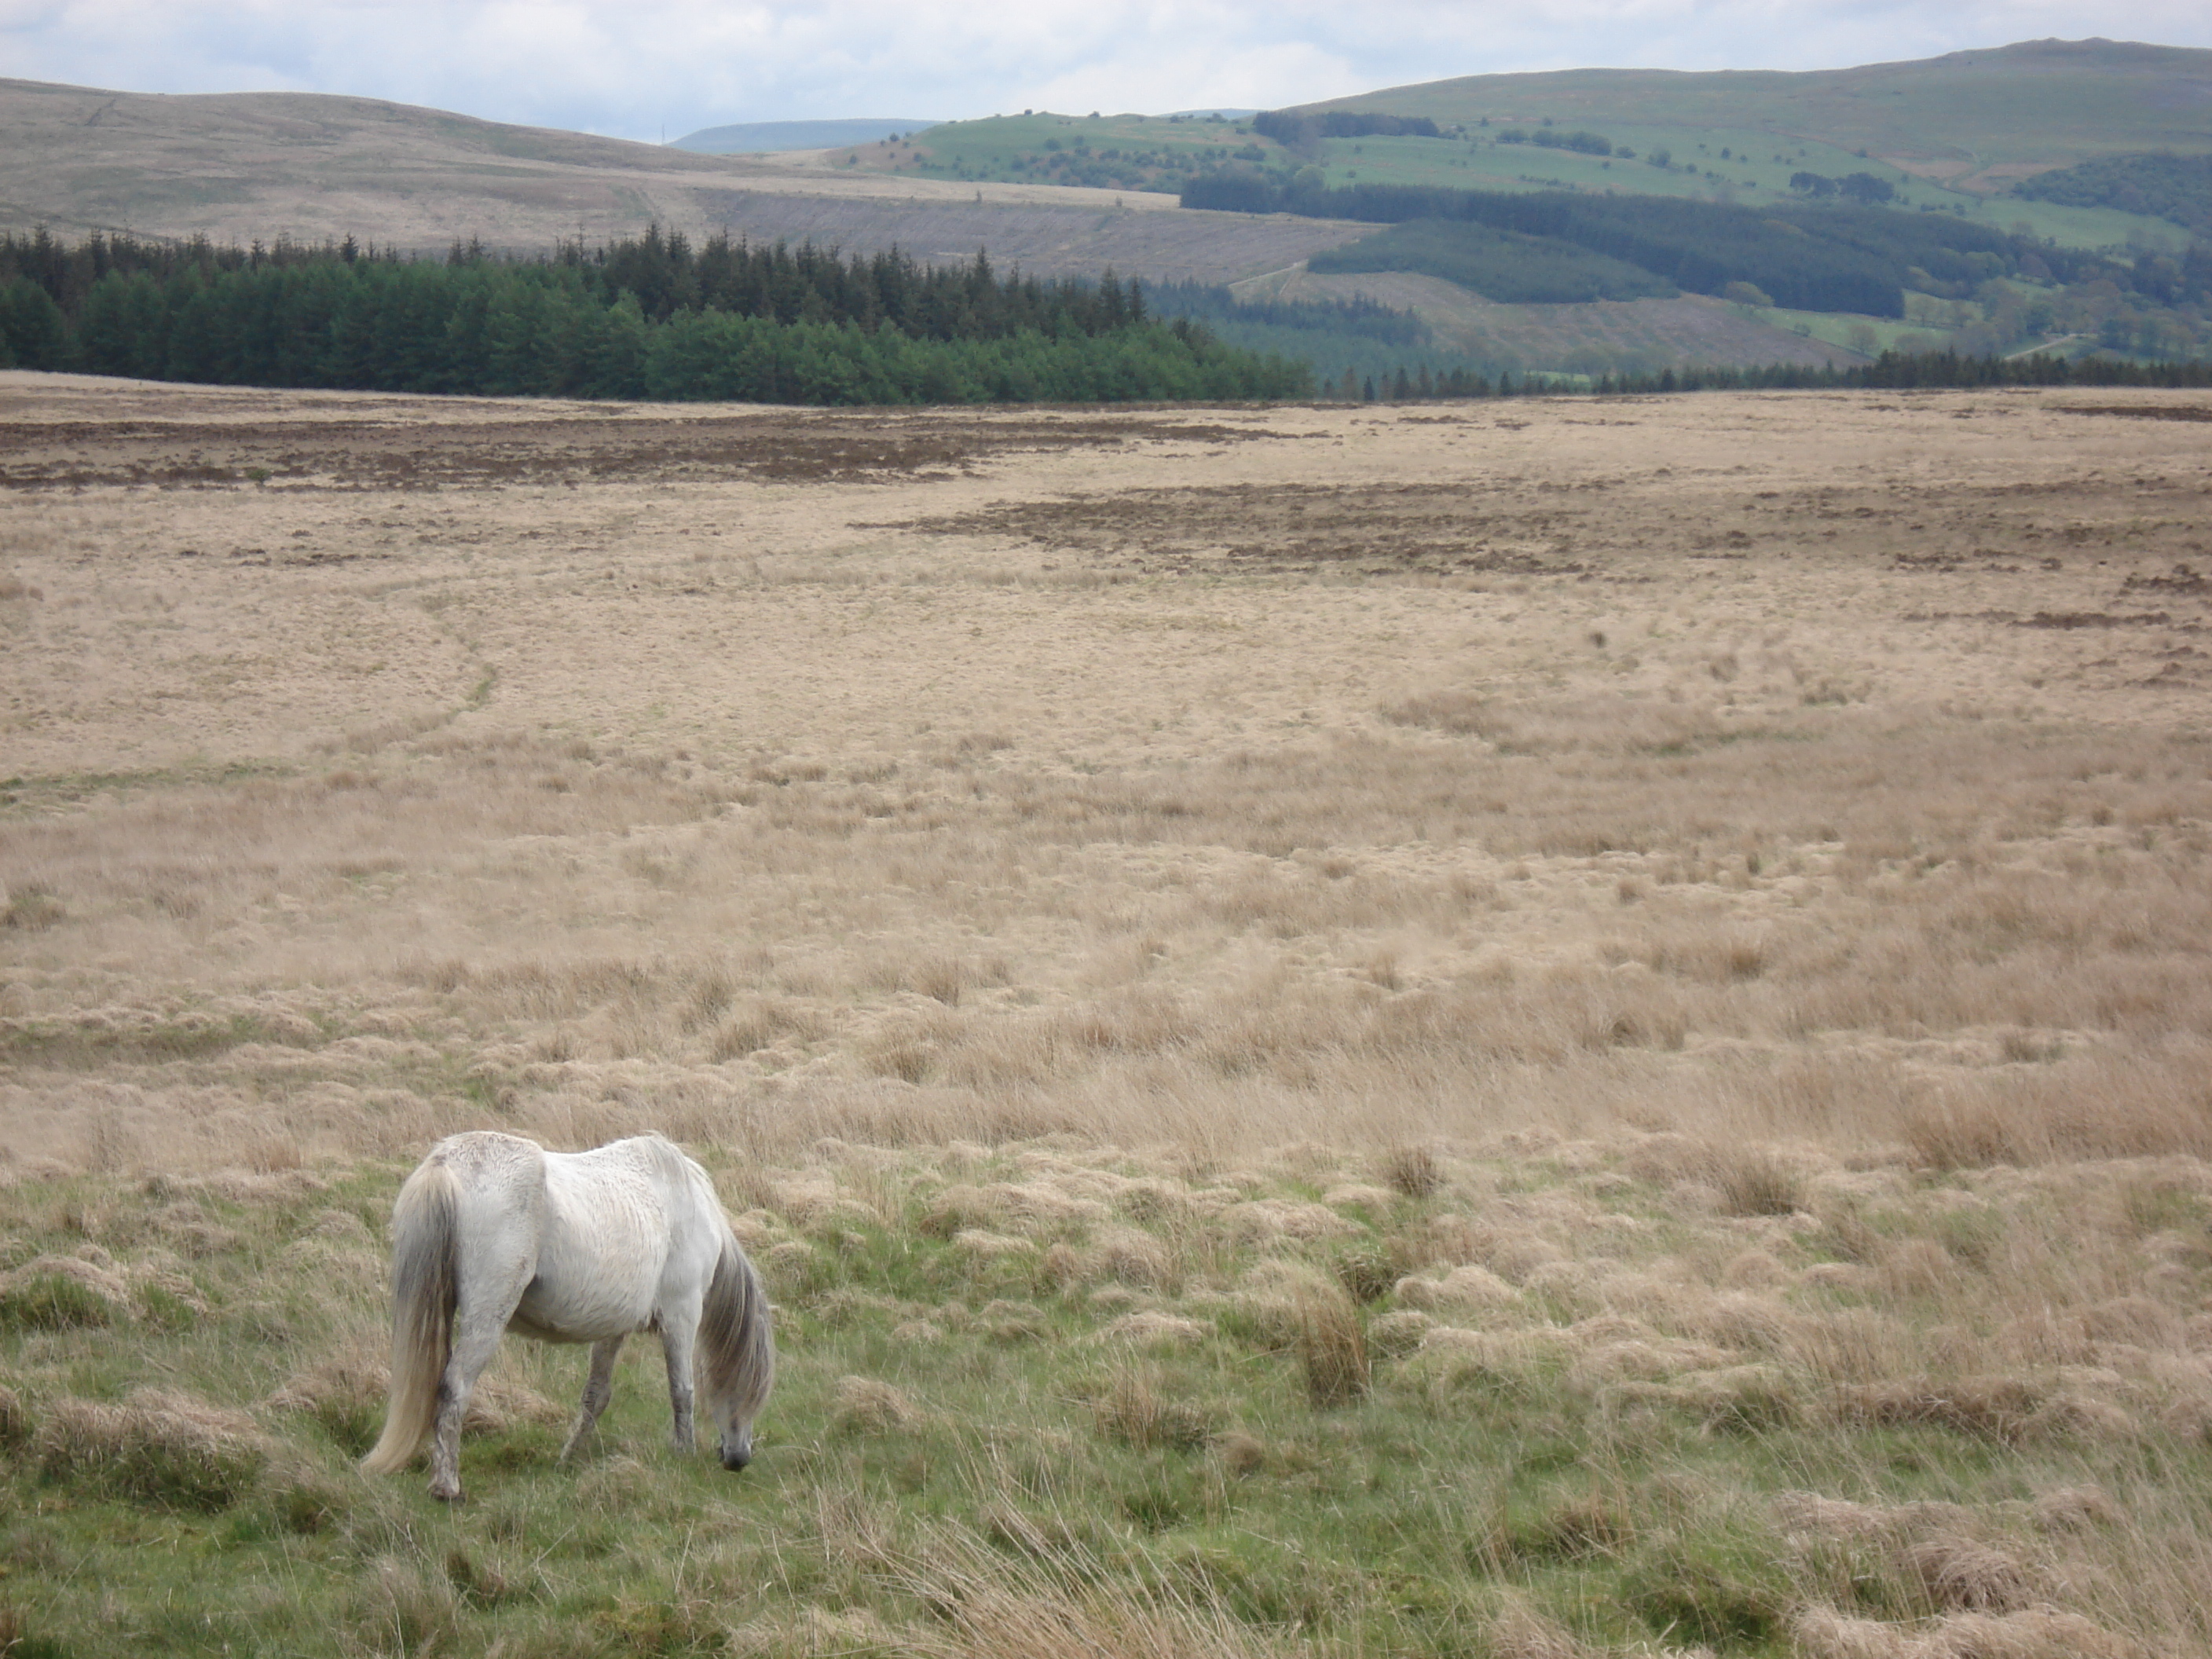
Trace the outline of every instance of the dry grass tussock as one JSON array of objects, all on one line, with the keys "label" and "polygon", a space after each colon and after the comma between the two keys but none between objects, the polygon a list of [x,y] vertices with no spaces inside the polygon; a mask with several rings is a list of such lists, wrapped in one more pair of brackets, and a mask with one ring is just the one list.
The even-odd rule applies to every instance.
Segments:
[{"label": "dry grass tussock", "polygon": [[[0,1476],[15,1500],[1,1607],[100,1639],[150,1619],[173,1586],[105,1555],[112,1606],[54,1570],[148,1515],[292,1552],[303,1623],[216,1573],[240,1648],[327,1632],[332,1650],[1180,1651],[1778,1652],[1922,1655],[2204,1652],[2211,1451],[2212,738],[2202,719],[2205,595],[2176,574],[2205,514],[2189,423],[2068,416],[2039,396],[1726,399],[1423,418],[1362,410],[1232,412],[1237,444],[1136,426],[1048,444],[985,414],[967,471],[779,483],[626,459],[586,489],[455,473],[440,488],[137,489],[122,466],[0,501]],[[657,1127],[708,1161],[780,1307],[792,1362],[739,1495],[659,1455],[653,1362],[625,1361],[605,1447],[552,1469],[576,1366],[514,1346],[471,1424],[482,1510],[436,1520],[346,1471],[377,1423],[390,1188],[438,1134],[489,1124],[573,1146]],[[25,391],[0,378],[0,401],[85,447],[191,445],[224,420],[322,416],[280,396]],[[1246,525],[1250,501],[1347,489],[1376,534],[1356,548]],[[356,413],[396,443],[428,415],[403,401]],[[581,478],[614,418],[568,439]],[[845,432],[778,414],[793,444]]]},{"label": "dry grass tussock", "polygon": [[161,1507],[219,1511],[249,1491],[271,1456],[274,1444],[247,1414],[161,1390],[148,1389],[117,1405],[82,1400],[61,1400],[43,1417],[29,1448],[42,1478]]}]

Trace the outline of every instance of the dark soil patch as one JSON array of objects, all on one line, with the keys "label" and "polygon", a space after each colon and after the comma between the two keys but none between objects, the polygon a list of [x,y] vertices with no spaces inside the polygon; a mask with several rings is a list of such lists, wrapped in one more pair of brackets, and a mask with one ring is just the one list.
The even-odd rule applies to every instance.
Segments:
[{"label": "dark soil patch", "polygon": [[2054,405],[2055,412],[2084,416],[2104,416],[2127,418],[2201,422],[2212,421],[2212,405],[2165,404],[2124,405]]},{"label": "dark soil patch", "polygon": [[2165,611],[2128,613],[2077,611],[2039,611],[2015,624],[2020,627],[2055,629],[2107,629],[2136,626],[2166,625],[2172,620]]},{"label": "dark soil patch", "polygon": [[19,488],[240,486],[252,482],[353,490],[584,483],[614,479],[684,480],[740,476],[797,482],[853,482],[956,474],[997,455],[1164,441],[1222,443],[1273,434],[1261,429],[1155,415],[1039,412],[985,419],[939,410],[913,413],[770,411],[640,419],[615,414],[434,424],[376,421],[235,423],[83,422],[0,428],[0,486]]},{"label": "dark soil patch", "polygon": [[906,521],[895,527],[949,534],[1007,537],[1101,562],[1170,573],[1222,565],[1257,572],[1313,572],[1353,568],[1376,574],[1409,572],[1583,574],[1589,567],[1565,551],[1583,531],[1586,513],[1552,499],[1532,504],[1474,485],[1381,483],[1374,485],[1231,486],[1164,489],[1085,499],[1004,504],[969,514]]}]

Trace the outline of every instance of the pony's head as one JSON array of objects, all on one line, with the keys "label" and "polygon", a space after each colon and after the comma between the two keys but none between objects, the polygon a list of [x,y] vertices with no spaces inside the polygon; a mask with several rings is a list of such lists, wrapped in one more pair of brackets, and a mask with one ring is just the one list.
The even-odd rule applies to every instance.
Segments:
[{"label": "pony's head", "polygon": [[704,1373],[703,1401],[718,1432],[720,1455],[726,1469],[742,1470],[752,1459],[753,1421],[767,1401],[774,1382],[775,1353],[769,1304],[755,1271],[732,1237],[726,1239],[705,1299],[697,1345]]}]

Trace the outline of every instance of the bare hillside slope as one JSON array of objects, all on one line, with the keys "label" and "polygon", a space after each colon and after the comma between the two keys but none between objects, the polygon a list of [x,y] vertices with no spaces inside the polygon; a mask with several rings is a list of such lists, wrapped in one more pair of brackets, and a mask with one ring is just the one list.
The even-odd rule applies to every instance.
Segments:
[{"label": "bare hillside slope", "polygon": [[1105,270],[1220,282],[1282,267],[1360,233],[1357,227],[1281,222],[1259,226],[1240,216],[1186,215],[1169,199],[1059,186],[955,184],[840,173],[827,167],[716,155],[550,130],[513,126],[380,100],[296,93],[162,96],[0,80],[0,151],[9,157],[0,230],[46,227],[66,237],[97,229],[164,237],[204,234],[217,241],[359,240],[406,248],[439,249],[457,238],[533,251],[580,234],[588,241],[641,232],[654,222],[697,234],[724,228],[753,238],[811,238],[863,252],[898,244],[922,255],[969,257],[982,245],[1000,262],[1071,275]]}]

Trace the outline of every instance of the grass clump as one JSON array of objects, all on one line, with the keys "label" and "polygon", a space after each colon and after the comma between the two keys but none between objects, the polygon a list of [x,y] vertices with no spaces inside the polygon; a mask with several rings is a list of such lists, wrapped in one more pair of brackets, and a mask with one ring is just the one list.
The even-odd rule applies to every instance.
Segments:
[{"label": "grass clump", "polygon": [[1158,1369],[1134,1365],[1120,1368],[1109,1378],[1095,1401],[1095,1418],[1100,1433],[1109,1439],[1140,1450],[1163,1449],[1186,1452],[1200,1449],[1213,1437],[1216,1426],[1212,1414],[1202,1407],[1172,1392]]},{"label": "grass clump", "polygon": [[1621,1577],[1624,1601],[1645,1626],[1678,1642],[1686,1640],[1733,1650],[1766,1648],[1784,1635],[1796,1597],[1779,1562],[1748,1541],[1723,1534],[1671,1541],[1644,1556]]},{"label": "grass clump", "polygon": [[1371,1382],[1371,1366],[1364,1329],[1357,1305],[1339,1285],[1318,1280],[1301,1287],[1297,1296],[1297,1350],[1309,1398],[1316,1407],[1326,1408],[1349,1405],[1368,1395]]},{"label": "grass clump", "polygon": [[270,1442],[246,1416],[167,1393],[147,1391],[119,1405],[76,1399],[59,1401],[47,1412],[34,1437],[33,1455],[40,1475],[47,1483],[74,1485],[158,1508],[212,1512],[227,1508],[250,1493],[270,1456]]},{"label": "grass clump", "polygon": [[54,927],[67,917],[68,910],[64,902],[51,888],[34,884],[0,890],[0,929],[30,933],[43,932]]},{"label": "grass clump", "polygon": [[127,1316],[127,1307],[98,1285],[62,1272],[43,1270],[35,1265],[0,1279],[0,1329],[58,1331],[106,1326]]},{"label": "grass clump", "polygon": [[833,1431],[843,1435],[881,1435],[916,1427],[926,1419],[926,1414],[902,1390],[878,1379],[848,1375],[837,1380],[830,1418]]}]

